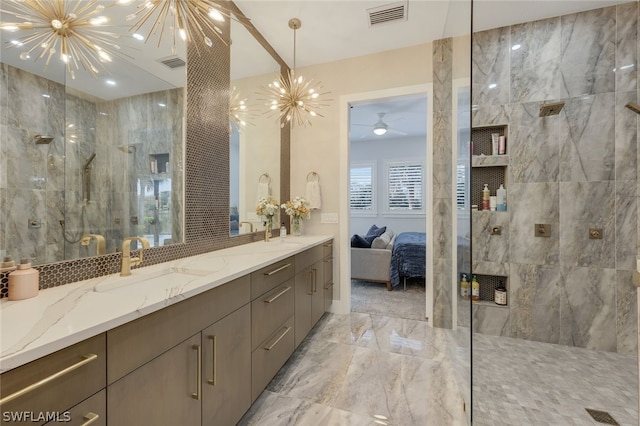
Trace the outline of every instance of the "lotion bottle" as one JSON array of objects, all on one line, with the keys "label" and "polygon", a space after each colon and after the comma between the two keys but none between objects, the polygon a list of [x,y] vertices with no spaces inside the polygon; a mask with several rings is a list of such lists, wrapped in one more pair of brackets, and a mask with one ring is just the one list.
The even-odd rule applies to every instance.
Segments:
[{"label": "lotion bottle", "polygon": [[285,242],[284,241],[286,237],[287,233],[286,227],[284,222],[281,223],[280,232],[280,236],[281,242]]},{"label": "lotion bottle", "polygon": [[478,281],[476,275],[473,275],[472,280],[472,289],[471,296],[472,302],[478,302],[480,298],[480,286]]},{"label": "lotion bottle", "polygon": [[506,211],[506,191],[502,183],[496,192],[497,202],[496,200],[497,206],[497,211]]},{"label": "lotion bottle", "polygon": [[0,264],[0,273],[8,273],[17,269],[15,261],[13,260],[11,256],[5,256],[3,260]]},{"label": "lotion bottle", "polygon": [[8,300],[19,300],[31,298],[37,296],[39,289],[39,271],[31,267],[30,259],[21,259],[20,263],[15,270],[9,274],[8,291]]},{"label": "lotion bottle", "polygon": [[489,210],[490,208],[490,191],[488,187],[488,184],[484,184],[484,187],[482,193],[482,209],[485,210]]},{"label": "lotion bottle", "polygon": [[469,283],[467,280],[467,276],[463,272],[460,285],[461,291],[461,297],[466,301],[469,297]]}]

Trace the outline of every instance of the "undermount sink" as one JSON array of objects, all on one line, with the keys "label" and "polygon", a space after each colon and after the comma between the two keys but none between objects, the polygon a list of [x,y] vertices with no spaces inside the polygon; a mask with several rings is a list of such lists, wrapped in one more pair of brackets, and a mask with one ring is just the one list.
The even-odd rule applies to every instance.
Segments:
[{"label": "undermount sink", "polygon": [[171,267],[163,269],[147,272],[142,269],[132,271],[132,275],[125,277],[121,277],[117,275],[111,276],[106,280],[99,283],[94,287],[94,291],[100,293],[109,292],[127,287],[133,289],[144,287],[152,286],[154,290],[159,289],[171,290],[173,288],[177,289],[182,287],[195,279],[202,277],[210,273],[209,271],[203,271]]}]

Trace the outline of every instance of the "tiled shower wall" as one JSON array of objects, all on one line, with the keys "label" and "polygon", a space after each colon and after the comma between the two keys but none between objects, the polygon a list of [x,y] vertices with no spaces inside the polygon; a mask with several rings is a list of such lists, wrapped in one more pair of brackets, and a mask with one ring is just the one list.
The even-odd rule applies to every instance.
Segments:
[{"label": "tiled shower wall", "polygon": [[[149,154],[169,152],[174,199],[172,208],[174,241],[182,241],[182,176],[183,153],[182,144],[174,144],[170,141],[182,141],[183,89],[176,89],[109,101],[88,99],[65,92],[65,86],[4,64],[0,64],[0,97],[11,100],[11,107],[0,110],[0,124],[3,136],[0,189],[4,197],[1,219],[2,244],[0,255],[8,254],[17,259],[27,257],[39,264],[95,255],[95,243],[81,247],[79,240],[83,234],[98,233],[105,235],[108,252],[113,252],[125,236],[142,234],[131,222],[131,217],[138,216],[141,223],[145,219],[137,201],[137,177],[144,182],[149,178]],[[94,152],[96,157],[91,164],[91,190],[89,203],[84,203],[82,168]],[[49,145],[36,145],[32,138],[37,134],[55,136]],[[28,219],[40,222],[38,227],[29,228]],[[60,222],[63,218],[65,222],[64,235]]]},{"label": "tiled shower wall", "polygon": [[[630,280],[638,250],[638,178],[637,115],[625,108],[625,104],[638,99],[638,3],[630,3],[476,33],[472,42],[472,126],[508,125],[507,152],[509,159],[506,180],[508,213],[477,212],[472,215],[474,273],[507,275],[509,308],[473,305],[473,328],[478,332],[609,351],[636,352],[637,344],[635,289]],[[538,115],[541,103],[562,100],[566,104],[559,115],[542,118]],[[551,224],[550,238],[533,237],[536,223]],[[589,239],[589,228],[602,228],[603,240]],[[503,226],[502,236],[490,236],[488,231],[493,224]]]}]

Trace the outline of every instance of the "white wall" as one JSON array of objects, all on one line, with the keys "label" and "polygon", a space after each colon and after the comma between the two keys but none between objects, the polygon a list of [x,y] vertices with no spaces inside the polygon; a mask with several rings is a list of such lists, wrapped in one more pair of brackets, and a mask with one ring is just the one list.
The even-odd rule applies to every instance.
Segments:
[{"label": "white wall", "polygon": [[[361,217],[351,214],[350,221],[350,234],[364,234],[373,223],[379,226],[386,226],[396,234],[403,232],[426,232],[426,226],[425,215],[406,215],[402,216],[384,214],[384,206],[386,193],[385,188],[385,161],[393,161],[413,159],[426,157],[426,137],[404,137],[380,140],[371,139],[365,140],[350,140],[350,162],[367,161],[372,161],[376,163],[375,175],[377,216],[373,217]],[[425,170],[425,177],[429,171]]]},{"label": "white wall", "polygon": [[[341,149],[340,130],[340,98],[345,95],[424,84],[432,81],[432,43],[428,43],[405,48],[297,69],[299,74],[322,81],[324,88],[331,92],[327,97],[332,99],[331,105],[321,111],[324,118],[319,117],[313,120],[313,125],[308,127],[294,127],[292,131],[291,148],[291,197],[305,193],[306,177],[311,170],[319,174],[323,200],[322,210],[312,212],[311,217],[304,225],[304,231],[312,234],[333,235],[335,239],[334,250],[334,299],[341,300],[340,287],[341,251],[349,247],[349,241],[339,241],[340,224],[320,224],[320,213],[339,213],[341,204],[349,201],[341,199],[340,190],[340,154]],[[339,217],[339,222],[348,221],[348,216]]]}]

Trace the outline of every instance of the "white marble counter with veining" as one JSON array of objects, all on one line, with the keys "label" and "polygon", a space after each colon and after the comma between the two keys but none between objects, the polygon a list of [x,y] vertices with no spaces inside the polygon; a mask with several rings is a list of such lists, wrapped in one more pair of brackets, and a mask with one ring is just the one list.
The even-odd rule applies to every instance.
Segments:
[{"label": "white marble counter with veining", "polygon": [[37,297],[19,301],[0,300],[0,372],[4,372],[168,306],[211,289],[307,249],[331,240],[331,236],[288,237],[285,243],[274,237],[269,243],[263,241],[224,249],[160,264],[134,269],[130,277],[121,277],[115,274],[64,285],[40,291]]}]

